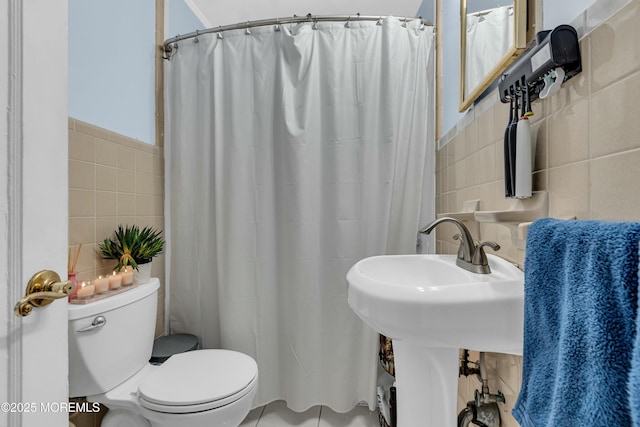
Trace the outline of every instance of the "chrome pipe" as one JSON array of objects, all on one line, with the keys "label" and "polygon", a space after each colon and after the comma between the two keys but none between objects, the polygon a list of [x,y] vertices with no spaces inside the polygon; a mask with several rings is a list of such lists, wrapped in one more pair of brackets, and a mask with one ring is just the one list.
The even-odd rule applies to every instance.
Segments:
[{"label": "chrome pipe", "polygon": [[474,419],[475,417],[474,410],[475,408],[470,401],[467,407],[462,410],[458,415],[457,427],[469,427]]}]

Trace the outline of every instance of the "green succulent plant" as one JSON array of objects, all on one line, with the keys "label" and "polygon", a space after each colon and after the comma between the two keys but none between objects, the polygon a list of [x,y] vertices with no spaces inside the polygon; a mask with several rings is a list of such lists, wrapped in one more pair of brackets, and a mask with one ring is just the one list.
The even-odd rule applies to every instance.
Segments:
[{"label": "green succulent plant", "polygon": [[156,230],[153,227],[147,226],[141,229],[137,225],[125,226],[119,225],[115,231],[113,237],[106,239],[98,246],[104,259],[115,259],[119,261],[116,270],[121,270],[124,266],[130,265],[138,271],[138,265],[149,262],[156,256],[162,252],[164,247],[164,239],[161,235],[161,231]]}]

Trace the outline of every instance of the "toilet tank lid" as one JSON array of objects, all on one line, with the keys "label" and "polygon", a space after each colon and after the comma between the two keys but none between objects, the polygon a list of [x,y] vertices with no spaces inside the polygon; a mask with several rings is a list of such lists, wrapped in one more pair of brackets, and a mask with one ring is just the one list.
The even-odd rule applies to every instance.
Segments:
[{"label": "toilet tank lid", "polygon": [[160,283],[158,278],[152,278],[148,283],[140,285],[135,285],[128,290],[112,296],[107,297],[97,301],[85,304],[68,304],[68,320],[74,320],[98,315],[132,303],[151,295],[159,289]]},{"label": "toilet tank lid", "polygon": [[141,397],[146,401],[162,405],[177,406],[197,405],[226,398],[242,391],[252,382],[257,375],[257,363],[249,356],[235,351],[215,349],[206,349],[187,352],[174,355],[142,381],[138,390]]}]

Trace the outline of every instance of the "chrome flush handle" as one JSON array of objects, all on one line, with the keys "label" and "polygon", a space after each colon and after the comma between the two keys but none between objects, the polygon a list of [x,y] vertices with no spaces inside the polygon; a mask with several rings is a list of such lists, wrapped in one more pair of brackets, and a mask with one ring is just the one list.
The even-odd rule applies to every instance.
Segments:
[{"label": "chrome flush handle", "polygon": [[76,331],[77,332],[86,332],[94,330],[103,327],[107,322],[106,318],[103,316],[97,316],[93,321],[91,325],[82,328]]}]

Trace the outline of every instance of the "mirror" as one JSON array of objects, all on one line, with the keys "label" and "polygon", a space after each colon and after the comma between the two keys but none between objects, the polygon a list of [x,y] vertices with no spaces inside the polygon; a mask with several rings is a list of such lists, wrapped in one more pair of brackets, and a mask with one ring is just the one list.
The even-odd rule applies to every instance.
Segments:
[{"label": "mirror", "polygon": [[501,74],[526,47],[527,11],[527,0],[461,0],[460,8],[461,12],[460,23],[461,32],[460,79],[460,111],[464,112]]}]

